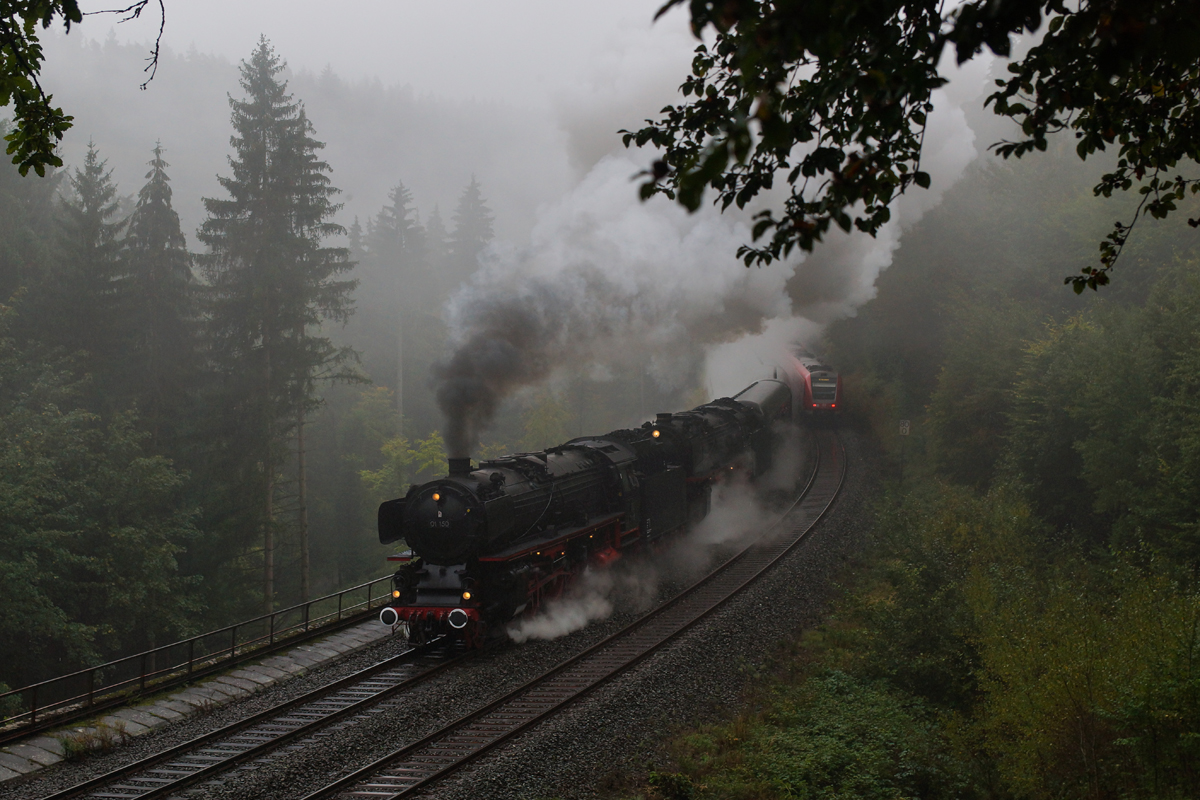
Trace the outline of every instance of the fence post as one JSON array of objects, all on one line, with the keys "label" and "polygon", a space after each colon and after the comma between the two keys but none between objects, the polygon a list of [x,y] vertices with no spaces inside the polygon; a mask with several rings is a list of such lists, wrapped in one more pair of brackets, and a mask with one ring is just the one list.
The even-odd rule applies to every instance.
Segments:
[{"label": "fence post", "polygon": [[94,703],[95,670],[94,668],[88,671],[88,697],[87,704],[90,708]]},{"label": "fence post", "polygon": [[269,622],[269,645],[273,645],[274,641],[274,632],[275,612],[272,612]]},{"label": "fence post", "polygon": [[344,592],[338,592],[338,611],[337,618],[340,622],[342,615],[342,608],[343,604]]},{"label": "fence post", "polygon": [[231,626],[231,642],[230,655],[229,657],[231,661],[234,659],[236,652],[236,633],[237,625]]},{"label": "fence post", "polygon": [[188,650],[189,654],[187,672],[190,675],[193,670],[194,660],[194,650],[195,640],[194,638],[188,641]]},{"label": "fence post", "polygon": [[38,687],[36,684],[31,687],[30,704],[30,723],[31,725],[36,722],[37,704],[37,697]]},{"label": "fence post", "polygon": [[139,684],[139,690],[144,692],[146,685],[146,676],[148,661],[148,653],[144,652],[143,653],[140,660],[141,662],[141,672]]},{"label": "fence post", "polygon": [[310,620],[310,616],[311,602],[305,604],[304,611],[304,630],[307,631],[309,630]]}]

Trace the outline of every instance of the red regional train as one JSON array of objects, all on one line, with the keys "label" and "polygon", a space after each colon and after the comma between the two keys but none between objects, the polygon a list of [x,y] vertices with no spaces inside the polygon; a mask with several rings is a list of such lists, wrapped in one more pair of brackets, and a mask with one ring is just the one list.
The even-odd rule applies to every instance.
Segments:
[{"label": "red regional train", "polygon": [[843,412],[842,383],[840,375],[803,347],[797,346],[792,351],[790,362],[785,365],[787,381],[792,388],[795,405],[794,416],[798,419],[806,418],[835,417]]}]

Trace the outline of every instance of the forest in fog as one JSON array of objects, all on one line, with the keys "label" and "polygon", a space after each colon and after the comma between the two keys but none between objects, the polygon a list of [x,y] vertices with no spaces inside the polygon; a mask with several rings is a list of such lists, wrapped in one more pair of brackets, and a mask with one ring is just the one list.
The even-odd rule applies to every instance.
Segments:
[{"label": "forest in fog", "polygon": [[748,703],[704,715],[696,729],[664,734],[644,775],[623,776],[615,792],[660,798],[1184,798],[1200,794],[1200,257],[1200,183],[1180,177],[1177,213],[1169,221],[1145,214],[1095,293],[1076,278],[1135,200],[1096,196],[1096,176],[1120,157],[1051,136],[1044,151],[1001,160],[986,145],[1018,134],[984,107],[982,93],[1004,70],[1000,60],[967,64],[920,110],[923,193],[887,194],[879,229],[838,225],[814,248],[744,268],[735,254],[752,236],[754,214],[783,195],[690,213],[661,197],[637,204],[650,152],[620,155],[612,118],[634,125],[640,112],[581,89],[565,124],[501,102],[451,102],[374,82],[292,70],[264,38],[239,66],[208,55],[163,52],[173,89],[151,112],[114,76],[145,57],[139,47],[55,39],[46,82],[79,117],[61,169],[40,179],[0,163],[0,651],[0,686],[15,687],[282,607],[388,573],[374,529],[377,504],[446,471],[446,429],[434,384],[450,358],[519,316],[520,367],[470,437],[475,460],[638,424],[656,412],[688,408],[769,375],[773,358],[802,340],[838,370],[844,383],[843,426],[871,501],[851,510],[864,545],[845,565],[830,615],[741,676]]},{"label": "forest in fog", "polygon": [[[389,176],[383,205],[348,217],[341,202],[352,194],[329,164],[323,136],[289,82],[285,61],[264,40],[232,77],[224,113],[235,133],[231,149],[216,128],[203,148],[229,157],[204,196],[180,196],[177,167],[194,176],[192,153],[164,137],[142,151],[144,182],[119,186],[106,155],[131,144],[93,138],[74,164],[40,179],[0,165],[0,429],[5,443],[0,480],[0,641],[5,652],[0,681],[15,686],[233,622],[382,575],[386,551],[374,539],[376,505],[445,470],[445,453],[429,375],[448,345],[444,303],[476,270],[504,209],[493,210],[485,185],[467,170],[449,204],[418,205],[402,174]],[[618,428],[657,402],[679,402],[648,380],[594,382],[582,373],[554,391],[528,392],[506,407],[476,457],[547,446],[592,428]],[[254,251],[274,254],[257,273],[240,267]],[[180,207],[194,217],[195,231],[181,222]]]},{"label": "forest in fog", "polygon": [[[679,787],[694,797],[789,797],[818,786],[830,797],[1182,798],[1195,796],[1200,716],[1200,600],[1196,580],[1200,557],[1200,266],[1193,229],[1176,221],[1146,224],[1130,242],[1109,287],[1077,296],[1062,280],[1087,258],[1123,204],[1092,197],[1093,171],[1078,162],[1068,142],[1059,141],[1037,159],[977,161],[937,208],[905,234],[875,298],[825,331],[832,360],[842,372],[852,427],[868,433],[882,455],[881,494],[863,513],[871,530],[869,547],[844,570],[845,593],[823,624],[787,646],[770,674],[750,690],[750,702],[730,720],[681,734],[670,747],[677,774],[651,773],[651,785]],[[1196,216],[1197,202],[1189,198],[1183,213]],[[910,435],[900,435],[899,420],[910,420]]]}]

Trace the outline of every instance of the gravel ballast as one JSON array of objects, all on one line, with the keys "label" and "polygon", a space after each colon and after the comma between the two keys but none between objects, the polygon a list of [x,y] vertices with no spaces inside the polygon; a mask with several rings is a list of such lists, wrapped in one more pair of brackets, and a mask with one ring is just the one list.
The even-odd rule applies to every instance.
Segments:
[{"label": "gravel ballast", "polygon": [[569,799],[619,796],[613,787],[640,784],[648,770],[666,766],[662,746],[679,729],[728,718],[738,709],[748,684],[783,642],[820,622],[835,594],[834,578],[862,545],[871,524],[865,513],[876,484],[874,467],[853,431],[841,432],[848,460],[846,483],[834,506],[808,537],[756,582],[718,611],[641,664],[598,689],[560,715],[501,748],[426,796],[454,800],[473,798]]},{"label": "gravel ballast", "polygon": [[[861,512],[874,484],[873,473],[853,432],[842,432],[848,458],[847,480],[841,496],[814,532],[761,579],[710,617],[638,666],[587,696],[562,714],[507,744],[439,787],[431,796],[450,798],[597,798],[620,774],[645,772],[660,756],[660,745],[678,727],[719,718],[735,708],[753,671],[770,657],[779,642],[818,622],[833,594],[833,577],[859,545],[868,526]],[[220,784],[205,784],[186,791],[187,796],[236,800],[255,798],[298,798],[470,712],[502,692],[517,687],[632,622],[640,613],[619,611],[607,619],[554,641],[532,641],[485,652],[460,667],[426,682],[400,698],[236,771]],[[279,703],[399,652],[405,645],[392,638],[337,663],[261,692],[250,699],[144,736],[110,754],[45,769],[36,777],[4,785],[7,797],[19,800],[41,797]],[[659,582],[659,601],[683,587],[665,577]]]}]

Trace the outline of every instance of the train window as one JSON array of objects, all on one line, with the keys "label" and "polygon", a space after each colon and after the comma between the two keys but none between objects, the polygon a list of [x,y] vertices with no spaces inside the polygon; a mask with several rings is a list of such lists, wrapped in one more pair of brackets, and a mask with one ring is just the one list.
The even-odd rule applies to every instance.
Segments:
[{"label": "train window", "polygon": [[827,379],[814,380],[812,387],[812,396],[814,400],[827,401],[831,401],[836,399],[837,386],[834,380],[826,378]]}]

